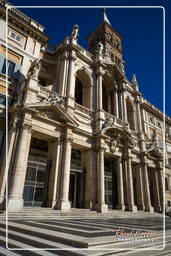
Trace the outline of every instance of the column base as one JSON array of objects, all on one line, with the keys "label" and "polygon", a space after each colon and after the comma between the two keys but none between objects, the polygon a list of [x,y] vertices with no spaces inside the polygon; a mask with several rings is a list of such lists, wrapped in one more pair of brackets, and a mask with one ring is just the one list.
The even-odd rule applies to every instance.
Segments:
[{"label": "column base", "polygon": [[145,206],[145,210],[146,212],[150,212],[153,213],[154,212],[154,208],[151,206]]},{"label": "column base", "polygon": [[24,201],[23,199],[9,198],[7,210],[9,211],[7,212],[17,212],[23,209]]},{"label": "column base", "polygon": [[138,204],[140,205],[137,205],[137,209],[143,211],[145,210],[145,206],[141,204],[142,205]]},{"label": "column base", "polygon": [[84,208],[88,209],[92,209],[92,202],[90,201],[85,201],[84,204]]},{"label": "column base", "polygon": [[154,207],[154,211],[157,212],[162,212],[162,210],[161,206],[157,205],[155,206]]},{"label": "column base", "polygon": [[130,211],[134,213],[137,213],[137,206],[133,205],[128,205],[128,211]]},{"label": "column base", "polygon": [[69,201],[62,201],[62,200],[58,202],[55,208],[54,206],[54,209],[62,210],[60,211],[65,213],[66,212],[70,212],[71,210],[71,206]]},{"label": "column base", "polygon": [[116,209],[120,210],[125,211],[125,205],[118,205],[117,204]]},{"label": "column base", "polygon": [[5,210],[6,205],[5,196],[0,195],[0,210]]},{"label": "column base", "polygon": [[108,213],[108,205],[104,203],[99,203],[101,204],[97,204],[95,208],[96,208],[96,210],[102,213]]}]

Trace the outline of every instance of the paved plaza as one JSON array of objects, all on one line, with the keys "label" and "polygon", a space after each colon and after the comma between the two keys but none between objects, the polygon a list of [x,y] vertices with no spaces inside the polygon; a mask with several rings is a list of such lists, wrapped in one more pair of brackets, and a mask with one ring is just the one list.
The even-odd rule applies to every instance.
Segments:
[{"label": "paved plaza", "polygon": [[14,214],[9,216],[8,225],[8,246],[10,250],[6,250],[6,223],[4,214],[1,218],[0,231],[1,255],[7,255],[11,256],[22,255],[44,255],[51,256],[55,255],[78,256],[91,256],[114,255],[122,255],[141,256],[145,254],[150,256],[171,255],[171,222],[169,217],[166,217],[166,245],[163,250],[163,220],[162,215],[144,213],[132,214],[124,212],[120,214],[119,211],[114,214],[112,213],[105,216],[97,213],[89,213],[75,214],[73,213],[62,217],[59,213],[50,214],[48,211],[42,214],[36,215],[34,212],[32,217],[30,214]]}]

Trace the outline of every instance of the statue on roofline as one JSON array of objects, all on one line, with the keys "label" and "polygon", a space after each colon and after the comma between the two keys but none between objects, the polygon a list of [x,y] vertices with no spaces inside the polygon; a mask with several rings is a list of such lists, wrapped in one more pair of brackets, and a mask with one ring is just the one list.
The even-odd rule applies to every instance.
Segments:
[{"label": "statue on roofline", "polygon": [[72,30],[71,34],[71,38],[76,39],[77,39],[78,35],[79,26],[76,24],[75,24]]}]

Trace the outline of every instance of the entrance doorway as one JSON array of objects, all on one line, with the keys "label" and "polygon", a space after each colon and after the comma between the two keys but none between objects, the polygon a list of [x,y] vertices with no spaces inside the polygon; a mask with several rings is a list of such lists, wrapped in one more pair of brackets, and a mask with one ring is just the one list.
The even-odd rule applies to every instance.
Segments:
[{"label": "entrance doorway", "polygon": [[81,163],[81,152],[78,150],[73,149],[72,151],[71,158],[70,177],[69,196],[69,200],[71,204],[71,207],[78,208],[83,208],[84,206],[84,192],[85,174],[84,168],[82,168]]},{"label": "entrance doorway", "polygon": [[47,159],[39,155],[35,156],[36,155],[30,155],[29,158],[28,162],[27,171],[25,182],[24,191],[24,205],[31,206],[41,206],[43,201],[44,190],[46,177]]},{"label": "entrance doorway", "polygon": [[46,141],[39,140],[35,138],[32,138],[30,151],[28,160],[27,169],[24,188],[23,196],[24,202],[24,206],[30,206],[35,207],[46,206],[48,188],[49,176],[50,167],[49,163],[47,159],[48,145]]},{"label": "entrance doorway", "polygon": [[105,194],[105,202],[111,210],[112,209],[116,209],[118,204],[118,197],[117,180],[117,174],[114,167],[115,166],[115,162],[116,161],[112,160],[105,159]]}]

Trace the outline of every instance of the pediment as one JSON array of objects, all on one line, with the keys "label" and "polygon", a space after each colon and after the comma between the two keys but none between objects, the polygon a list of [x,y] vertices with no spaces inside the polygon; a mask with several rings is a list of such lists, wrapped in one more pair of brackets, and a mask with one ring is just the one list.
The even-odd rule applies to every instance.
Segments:
[{"label": "pediment", "polygon": [[78,125],[77,121],[73,118],[66,112],[65,108],[61,106],[58,104],[54,104],[42,102],[38,102],[40,103],[29,103],[25,104],[25,107],[29,107],[31,109],[35,112],[35,116],[42,118],[48,119],[53,121],[65,123],[68,123],[74,126],[78,126]]}]

